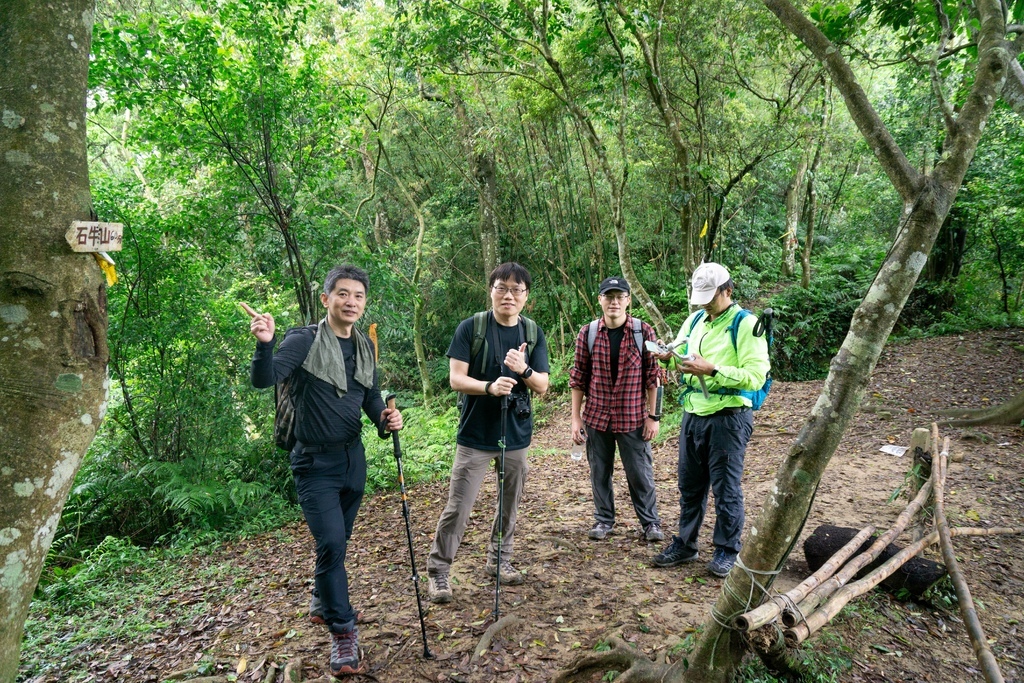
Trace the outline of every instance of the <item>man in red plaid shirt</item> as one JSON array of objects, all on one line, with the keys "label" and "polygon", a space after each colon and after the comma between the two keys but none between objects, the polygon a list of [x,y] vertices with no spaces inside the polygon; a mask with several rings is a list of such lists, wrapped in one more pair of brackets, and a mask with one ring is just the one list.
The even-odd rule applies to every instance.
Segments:
[{"label": "man in red plaid shirt", "polygon": [[[593,323],[582,328],[576,341],[575,362],[570,372],[572,399],[571,431],[574,444],[585,441],[595,505],[595,523],[589,533],[591,539],[602,540],[612,533],[615,517],[612,478],[616,443],[623,464],[632,503],[647,541],[663,541],[664,536],[657,510],[650,440],[658,433],[660,416],[653,414],[660,371],[656,358],[637,344],[634,335],[634,320],[627,312],[630,301],[630,286],[623,277],[610,277],[602,281],[599,288],[599,301],[603,314],[596,322],[596,335],[589,334]],[[649,324],[638,321],[644,341],[655,340],[655,333]]]}]

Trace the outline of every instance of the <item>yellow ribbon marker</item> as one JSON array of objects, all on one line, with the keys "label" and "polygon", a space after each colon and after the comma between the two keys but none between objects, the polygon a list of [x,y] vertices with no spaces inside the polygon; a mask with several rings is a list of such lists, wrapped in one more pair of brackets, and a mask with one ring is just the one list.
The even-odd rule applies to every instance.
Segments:
[{"label": "yellow ribbon marker", "polygon": [[92,252],[95,258],[105,276],[108,287],[112,286],[118,282],[118,276],[115,269],[115,264],[112,258],[105,252]]}]

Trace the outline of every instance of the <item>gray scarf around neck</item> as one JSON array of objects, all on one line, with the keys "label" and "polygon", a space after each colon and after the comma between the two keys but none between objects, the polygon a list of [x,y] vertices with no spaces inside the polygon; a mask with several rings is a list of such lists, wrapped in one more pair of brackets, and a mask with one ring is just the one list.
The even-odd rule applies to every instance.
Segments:
[{"label": "gray scarf around neck", "polygon": [[[313,376],[334,386],[340,398],[348,391],[344,359],[338,339],[324,317],[319,323],[315,337],[302,367]],[[352,330],[356,349],[356,358],[354,380],[367,389],[373,388],[375,356],[370,340],[353,326]]]}]

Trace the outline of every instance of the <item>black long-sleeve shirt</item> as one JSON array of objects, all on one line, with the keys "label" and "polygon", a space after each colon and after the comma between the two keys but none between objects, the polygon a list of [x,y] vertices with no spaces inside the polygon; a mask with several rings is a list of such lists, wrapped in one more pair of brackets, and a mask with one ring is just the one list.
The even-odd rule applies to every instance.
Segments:
[{"label": "black long-sleeve shirt", "polygon": [[386,408],[380,392],[376,367],[372,387],[367,389],[354,380],[355,366],[355,339],[337,337],[344,357],[348,391],[340,398],[334,386],[311,375],[301,367],[314,340],[314,331],[309,328],[297,328],[287,332],[276,354],[274,349],[277,339],[264,343],[258,341],[251,365],[251,382],[256,389],[270,387],[296,373],[294,379],[299,381],[295,388],[296,426],[296,438],[303,445],[348,443],[358,438],[361,432],[361,409],[379,428],[381,412]]}]

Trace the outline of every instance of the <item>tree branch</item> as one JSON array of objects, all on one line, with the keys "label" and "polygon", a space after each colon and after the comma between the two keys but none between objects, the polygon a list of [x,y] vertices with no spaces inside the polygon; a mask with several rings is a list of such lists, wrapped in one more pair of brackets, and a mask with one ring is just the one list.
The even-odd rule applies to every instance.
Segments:
[{"label": "tree branch", "polygon": [[828,70],[835,84],[842,94],[853,119],[892,183],[904,201],[911,201],[916,194],[922,182],[922,177],[905,156],[870,103],[851,68],[836,46],[809,20],[787,0],[764,0],[765,6],[776,15],[783,25],[793,33],[822,63]]}]

